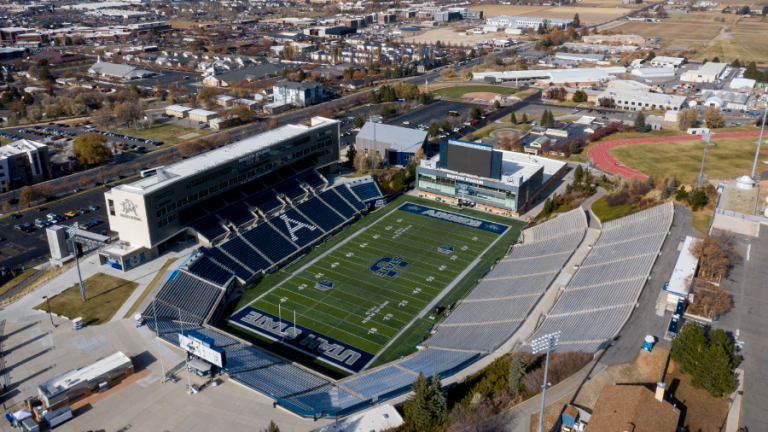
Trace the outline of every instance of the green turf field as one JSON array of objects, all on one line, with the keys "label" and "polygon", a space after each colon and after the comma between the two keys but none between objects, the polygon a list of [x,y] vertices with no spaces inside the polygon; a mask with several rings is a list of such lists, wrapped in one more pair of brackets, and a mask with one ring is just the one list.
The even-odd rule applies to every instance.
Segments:
[{"label": "green turf field", "polygon": [[[493,232],[449,221],[404,211],[399,207],[381,209],[387,213],[375,221],[297,269],[273,288],[247,304],[261,311],[280,317],[283,321],[293,323],[295,311],[296,324],[374,355],[378,354],[403,332],[423,311],[427,320],[432,310],[426,310],[433,300],[447,293],[466,276],[463,272],[478,265],[479,258],[504,234],[511,230]],[[333,288],[320,290],[317,285],[321,281],[333,282]],[[388,266],[386,261],[374,266],[381,258],[391,258],[394,264]],[[442,246],[450,246],[454,251],[446,253],[437,250]],[[396,264],[400,258],[408,266]],[[434,209],[450,216],[456,214]],[[447,306],[438,300],[437,305]]]}]

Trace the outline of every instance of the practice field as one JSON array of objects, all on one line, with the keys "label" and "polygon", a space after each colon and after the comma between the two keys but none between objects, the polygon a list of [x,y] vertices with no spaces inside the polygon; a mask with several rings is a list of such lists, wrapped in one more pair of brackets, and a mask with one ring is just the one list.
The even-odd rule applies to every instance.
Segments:
[{"label": "practice field", "polygon": [[663,39],[703,40],[710,40],[719,35],[722,25],[708,24],[703,23],[697,24],[682,24],[670,25],[663,23],[633,22],[625,23],[610,30],[626,34],[636,34],[648,38],[659,36]]},{"label": "practice field", "polygon": [[509,226],[413,203],[406,202],[391,210],[374,222],[341,241],[228,318],[229,324],[274,340],[281,340],[284,344],[336,367],[353,373],[362,370],[402,335],[416,319],[429,318],[435,306],[447,306],[441,299],[472,270],[477,266],[484,254],[510,231]]},{"label": "practice field", "polygon": [[[689,184],[696,182],[701,165],[704,142],[696,141],[665,142],[627,145],[613,148],[608,152],[626,166],[658,179],[676,175],[678,179]],[[748,138],[712,139],[713,145],[708,148],[704,169],[704,174],[710,181],[735,178],[746,174],[750,174],[755,154],[757,137],[746,137]],[[760,154],[759,158],[758,169],[763,169],[762,161],[768,160],[768,155]]]},{"label": "practice field", "polygon": [[483,85],[467,85],[463,86],[455,86],[436,89],[431,92],[435,95],[451,98],[460,98],[469,93],[493,93],[503,95],[509,94],[517,90],[517,89],[510,87]]}]

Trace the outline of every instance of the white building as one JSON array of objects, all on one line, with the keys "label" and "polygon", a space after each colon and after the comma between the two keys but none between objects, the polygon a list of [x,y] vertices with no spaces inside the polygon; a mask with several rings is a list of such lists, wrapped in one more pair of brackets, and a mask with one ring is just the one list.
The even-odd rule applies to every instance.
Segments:
[{"label": "white building", "polygon": [[613,102],[617,108],[636,111],[651,110],[664,110],[679,111],[683,106],[687,100],[684,96],[679,96],[639,91],[624,91],[610,88],[596,97],[599,101],[606,99],[613,99]]},{"label": "white building", "polygon": [[637,68],[632,70],[631,73],[634,76],[645,78],[666,77],[670,77],[675,76],[675,71],[671,68],[665,68],[667,67],[659,68],[654,67],[650,68]]},{"label": "white building", "polygon": [[652,87],[648,85],[632,80],[612,80],[608,85],[609,88],[613,88],[618,90],[631,91],[637,91],[646,92],[650,91]]},{"label": "white building", "polygon": [[48,168],[50,163],[47,145],[42,143],[25,139],[21,139],[0,147],[0,187],[7,186],[13,189],[51,179]]},{"label": "white building", "polygon": [[734,78],[731,82],[729,86],[731,89],[738,90],[744,88],[749,89],[753,89],[756,84],[756,80],[743,78]]},{"label": "white building", "polygon": [[509,81],[530,80],[539,81],[543,83],[564,84],[595,83],[607,81],[614,79],[616,75],[626,73],[626,68],[622,67],[599,67],[597,68],[559,69],[539,70],[510,71],[500,72],[479,72],[473,73],[473,80],[483,80],[487,77],[494,77],[498,80],[503,81]]},{"label": "white building", "polygon": [[486,26],[523,28],[529,28],[536,29],[546,21],[549,27],[556,26],[564,29],[574,21],[571,19],[559,19],[541,18],[521,17],[500,15],[495,17],[489,18],[486,21]]},{"label": "white building", "polygon": [[582,62],[587,63],[595,63],[600,62],[605,60],[605,54],[577,54],[573,53],[557,52],[555,56],[556,59],[565,60],[570,60]]},{"label": "white building", "polygon": [[664,56],[657,56],[650,61],[650,65],[653,67],[661,67],[677,69],[678,68],[685,63],[685,58],[672,57]]},{"label": "white building", "polygon": [[691,236],[687,236],[684,242],[670,280],[664,286],[664,297],[667,302],[675,304],[681,299],[687,299],[689,293],[691,282],[698,266],[698,259],[691,253],[690,248],[695,239]]},{"label": "white building", "polygon": [[309,81],[300,83],[296,82],[282,81],[273,85],[274,103],[291,104],[301,106],[306,106],[318,103],[323,100],[323,85],[315,81]]},{"label": "white building", "polygon": [[725,69],[728,65],[725,63],[708,62],[696,70],[686,72],[682,74],[681,79],[683,81],[690,82],[707,83],[714,82]]}]

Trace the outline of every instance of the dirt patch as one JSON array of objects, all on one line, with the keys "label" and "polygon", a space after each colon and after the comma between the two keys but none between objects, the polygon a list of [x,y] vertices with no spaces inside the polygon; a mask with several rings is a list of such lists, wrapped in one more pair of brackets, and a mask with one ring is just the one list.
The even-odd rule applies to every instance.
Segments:
[{"label": "dirt patch", "polygon": [[466,98],[475,99],[480,99],[490,101],[495,99],[499,95],[495,93],[487,92],[473,92],[471,93],[467,93],[462,97]]},{"label": "dirt patch", "polygon": [[185,140],[195,138],[201,135],[198,133],[189,133],[179,137],[180,138]]},{"label": "dirt patch", "polygon": [[671,402],[681,411],[681,422],[689,431],[706,432],[719,432],[724,427],[728,409],[727,397],[715,398],[711,397],[706,390],[696,389],[691,386],[691,377],[683,373],[675,362],[670,362],[669,368],[664,381],[667,385],[667,398],[671,398]]}]

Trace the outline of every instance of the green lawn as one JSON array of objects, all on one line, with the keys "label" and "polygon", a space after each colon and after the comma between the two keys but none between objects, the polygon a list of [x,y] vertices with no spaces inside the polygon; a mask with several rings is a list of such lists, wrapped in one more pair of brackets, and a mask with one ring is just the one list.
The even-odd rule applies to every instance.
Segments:
[{"label": "green lawn", "polygon": [[591,210],[598,218],[602,223],[629,215],[630,214],[635,212],[629,209],[633,204],[624,204],[613,207],[609,207],[604,196],[593,203]]},{"label": "green lawn", "polygon": [[446,87],[434,90],[432,90],[432,93],[439,96],[458,99],[463,97],[467,93],[485,92],[498,94],[502,95],[506,95],[514,92],[517,89],[511,87],[507,87],[490,85],[457,85],[459,86]]},{"label": "green lawn", "polygon": [[192,139],[198,138],[209,135],[215,132],[209,129],[205,130],[165,123],[156,123],[151,128],[147,129],[126,128],[117,130],[116,132],[130,136],[157,141],[176,144],[185,141],[180,136],[192,133],[196,133],[200,135]]},{"label": "green lawn", "polygon": [[[704,141],[694,141],[670,142],[630,145],[617,147],[610,150],[611,155],[624,164],[643,173],[659,179],[676,175],[678,179],[689,184],[697,181],[704,149]],[[704,169],[704,173],[709,180],[734,178],[750,173],[755,155],[757,136],[747,138],[719,139],[712,139],[712,144],[708,149]],[[768,155],[763,154],[759,156],[759,161],[768,161]]]},{"label": "green lawn", "polygon": [[[487,126],[476,131],[472,133],[474,140],[489,137],[491,132],[501,129],[515,129],[520,130],[524,132],[530,130],[533,126],[529,123],[524,124],[516,125],[509,124],[507,125],[495,125]],[[506,118],[508,121],[509,117]]]},{"label": "green lawn", "polygon": [[694,212],[692,215],[692,224],[694,229],[703,234],[706,235],[708,231],[709,225],[712,218],[712,214],[705,213],[701,212]]},{"label": "green lawn", "polygon": [[[499,234],[395,209],[400,205],[410,201],[425,206],[451,211],[447,205],[412,197],[403,197],[378,210],[327,242],[293,265],[264,279],[244,293],[234,311],[248,305],[278,316],[278,303],[283,320],[292,322],[294,310],[299,324],[373,354],[382,353],[371,366],[385,363],[415,351],[414,344],[421,342],[428,334],[428,328],[436,322],[427,315],[423,318],[414,318],[466,268],[472,268],[438,304],[444,307],[462,298],[493,262],[504,253],[512,239],[518,236],[524,223],[469,210],[462,210],[460,215],[480,218],[510,226],[499,240]],[[369,267],[382,257],[400,257],[410,265],[396,269],[398,274],[392,277],[374,274]],[[322,292],[314,286],[320,280],[334,282],[333,288]],[[304,271],[297,271],[320,254],[331,252]],[[441,245],[453,246],[454,252],[446,254],[436,250]],[[359,235],[344,245],[338,244],[345,239],[362,230]],[[402,335],[384,351],[384,346],[406,328]],[[230,323],[229,328],[240,333],[251,333]],[[269,344],[274,351],[278,346],[259,337],[261,345]],[[472,261],[482,256],[477,266],[471,267]],[[496,243],[483,255],[484,250],[497,239]],[[305,358],[316,367],[318,362]]]},{"label": "green lawn", "polygon": [[[54,313],[71,318],[82,317],[85,324],[90,325],[96,325],[108,322],[116,312],[125,302],[138,285],[136,282],[129,281],[101,273],[98,273],[83,281],[87,300],[83,303],[78,283],[67,289],[57,296],[50,298],[50,307]],[[48,303],[44,301],[34,308],[38,310],[48,311]]]}]

